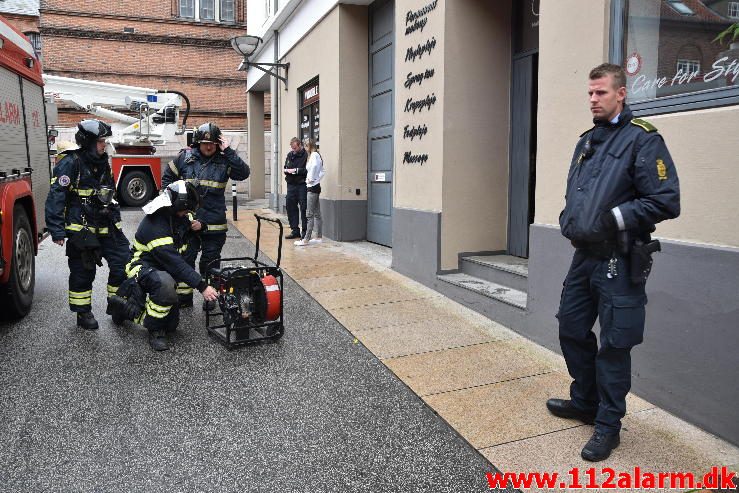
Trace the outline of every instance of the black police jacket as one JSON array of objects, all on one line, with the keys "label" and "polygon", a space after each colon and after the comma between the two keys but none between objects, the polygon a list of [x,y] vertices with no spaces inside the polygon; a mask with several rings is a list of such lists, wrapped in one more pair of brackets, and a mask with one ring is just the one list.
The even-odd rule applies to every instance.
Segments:
[{"label": "black police jacket", "polygon": [[86,226],[91,231],[99,235],[106,235],[112,233],[114,228],[122,230],[119,204],[113,202],[105,208],[98,198],[97,191],[102,187],[116,188],[106,154],[98,158],[93,158],[86,152],[77,149],[67,152],[64,157],[54,166],[50,189],[45,204],[45,214],[47,227],[53,240],[57,241],[82,230]]},{"label": "black police jacket", "polygon": [[199,148],[188,149],[183,151],[172,161],[168,165],[163,174],[162,181],[162,188],[175,181],[182,179],[194,184],[202,199],[202,207],[196,211],[195,218],[203,224],[202,234],[226,232],[227,228],[225,197],[225,190],[229,178],[235,180],[243,180],[249,177],[250,171],[249,167],[237,154],[234,150],[229,147],[222,152],[218,151],[212,156],[208,158],[201,155]]},{"label": "black police jacket", "polygon": [[132,250],[132,257],[126,268],[127,277],[134,277],[144,268],[150,267],[168,272],[177,282],[181,282],[201,291],[207,286],[199,273],[186,263],[182,255],[188,245],[180,233],[185,229],[182,224],[184,220],[172,214],[168,208],[164,208],[146,216],[140,224],[136,232]]},{"label": "black police jacket", "polygon": [[629,107],[625,106],[616,124],[597,125],[582,135],[576,147],[569,170],[566,193],[566,205],[559,218],[561,232],[566,238],[578,242],[596,242],[614,240],[618,230],[627,230],[637,235],[654,231],[656,224],[663,220],[677,217],[680,212],[680,197],[678,176],[673,162],[662,137],[650,123],[634,118]]},{"label": "black police jacket", "polygon": [[289,169],[296,168],[298,172],[294,174],[290,173],[285,173],[285,177],[287,185],[294,185],[305,184],[307,173],[306,165],[308,156],[308,154],[305,149],[301,148],[299,152],[290,151],[285,159],[284,169]]}]

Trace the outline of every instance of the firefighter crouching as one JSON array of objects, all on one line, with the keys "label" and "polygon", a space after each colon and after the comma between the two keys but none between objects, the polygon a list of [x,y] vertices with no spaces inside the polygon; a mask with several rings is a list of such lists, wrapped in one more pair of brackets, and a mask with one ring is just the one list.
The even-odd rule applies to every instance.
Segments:
[{"label": "firefighter crouching", "polygon": [[[202,250],[199,266],[200,274],[205,278],[207,265],[214,260],[220,258],[228,227],[226,219],[225,191],[228,180],[243,180],[249,177],[250,169],[224,139],[218,126],[209,122],[198,127],[193,134],[193,143],[191,148],[181,152],[168,166],[164,171],[162,179],[163,187],[176,180],[184,180],[194,185],[202,199],[202,206],[196,210],[191,222],[193,232],[185,257],[188,264],[194,268],[198,252]],[[181,306],[192,306],[192,289],[181,283],[177,286]],[[211,309],[215,305],[206,301],[202,309]]]},{"label": "firefighter crouching", "polygon": [[97,120],[92,119],[80,121],[75,137],[79,149],[69,150],[54,167],[50,190],[45,205],[46,224],[54,243],[63,246],[67,237],[66,252],[70,271],[68,296],[70,309],[77,314],[77,326],[89,330],[98,329],[98,324],[92,312],[92,287],[96,272],[96,265],[102,266],[101,258],[105,258],[109,267],[109,275],[107,287],[108,298],[116,293],[118,288],[125,278],[125,265],[130,256],[129,243],[122,230],[120,209],[114,198],[115,186],[106,151],[106,138],[112,135],[110,125]]},{"label": "firefighter crouching", "polygon": [[179,180],[168,185],[161,194],[143,208],[146,215],[140,224],[135,235],[132,258],[126,267],[127,280],[121,287],[119,295],[111,299],[114,322],[121,323],[124,319],[133,320],[143,325],[149,332],[149,343],[156,352],[169,349],[166,334],[175,331],[179,323],[179,306],[177,285],[185,285],[200,292],[206,301],[215,301],[217,297],[215,289],[208,285],[198,272],[186,263],[182,255],[187,246],[181,233],[189,226],[187,214],[200,206],[201,200],[193,184]]}]

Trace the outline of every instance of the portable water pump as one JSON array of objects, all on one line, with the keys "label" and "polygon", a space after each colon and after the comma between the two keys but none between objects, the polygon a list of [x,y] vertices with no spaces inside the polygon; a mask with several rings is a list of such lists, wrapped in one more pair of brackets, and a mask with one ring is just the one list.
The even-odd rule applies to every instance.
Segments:
[{"label": "portable water pump", "polygon": [[[257,220],[257,232],[254,257],[219,258],[208,265],[208,283],[218,291],[218,299],[219,313],[206,312],[206,327],[209,333],[219,338],[230,349],[237,345],[266,340],[277,340],[284,334],[283,313],[283,276],[280,266],[283,232],[281,221],[254,214]],[[276,265],[271,266],[258,260],[262,221],[277,223],[279,231],[278,251]],[[210,267],[211,264],[228,262],[228,266]],[[246,264],[233,264],[243,260]],[[217,325],[214,321],[219,320],[223,323]]]}]

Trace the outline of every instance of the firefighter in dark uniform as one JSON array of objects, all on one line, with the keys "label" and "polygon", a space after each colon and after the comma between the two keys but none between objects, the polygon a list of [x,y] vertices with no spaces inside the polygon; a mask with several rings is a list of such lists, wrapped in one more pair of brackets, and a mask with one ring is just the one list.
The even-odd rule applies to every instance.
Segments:
[{"label": "firefighter in dark uniform", "polygon": [[77,314],[77,325],[84,329],[93,330],[99,328],[92,311],[92,287],[96,272],[96,265],[102,266],[101,258],[105,258],[109,268],[107,291],[109,297],[116,294],[118,288],[125,278],[124,268],[130,253],[128,240],[122,231],[120,209],[114,198],[115,185],[106,151],[106,138],[112,135],[110,125],[97,120],[92,119],[80,121],[75,137],[78,149],[68,151],[54,167],[50,190],[45,205],[46,224],[54,243],[63,246],[67,237],[66,253],[70,270],[68,296],[70,309]]},{"label": "firefighter in dark uniform", "polygon": [[[250,174],[249,167],[225,141],[218,126],[212,123],[206,123],[194,130],[192,147],[180,153],[168,166],[163,173],[162,182],[163,187],[174,181],[182,179],[194,185],[202,198],[202,207],[195,211],[191,221],[193,231],[186,255],[187,262],[194,268],[198,252],[202,250],[199,265],[199,271],[205,278],[207,265],[221,256],[221,252],[226,240],[226,234],[228,227],[226,219],[225,191],[228,180],[245,180]],[[192,289],[183,283],[178,286],[181,306],[192,306]],[[205,301],[203,309],[211,309],[214,305]]]},{"label": "firefighter in dark uniform", "polygon": [[166,334],[176,329],[179,323],[179,303],[176,286],[183,284],[202,293],[205,300],[214,301],[218,293],[185,261],[182,254],[188,246],[183,240],[181,222],[189,223],[186,215],[200,206],[200,196],[192,184],[179,180],[168,185],[159,196],[143,208],[147,214],[140,224],[135,235],[132,258],[126,267],[127,280],[120,289],[120,295],[112,298],[114,320],[119,324],[124,320],[135,320],[149,330],[149,341],[153,350],[162,351],[169,349]]},{"label": "firefighter in dark uniform", "polygon": [[[659,249],[659,242],[650,240],[658,222],[677,217],[680,212],[679,182],[676,170],[663,138],[649,122],[634,118],[626,103],[626,78],[623,69],[616,65],[602,64],[589,73],[590,108],[596,125],[583,134],[576,147],[567,178],[566,205],[560,216],[561,233],[577,248],[565,280],[558,315],[560,344],[571,377],[570,400],[550,399],[546,405],[553,414],[595,425],[594,433],[581,452],[583,458],[590,461],[605,460],[620,443],[621,420],[626,412],[625,398],[631,387],[631,348],[642,342],[645,322],[646,278],[651,267],[651,253]],[[597,317],[600,322],[600,349],[592,327]]]}]

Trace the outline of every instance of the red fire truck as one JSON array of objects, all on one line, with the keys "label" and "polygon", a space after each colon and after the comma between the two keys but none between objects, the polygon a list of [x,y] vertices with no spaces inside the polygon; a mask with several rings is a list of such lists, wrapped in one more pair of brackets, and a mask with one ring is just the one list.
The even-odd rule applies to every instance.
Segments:
[{"label": "red fire truck", "polygon": [[49,189],[51,172],[47,130],[47,109],[45,103],[41,67],[29,40],[0,16],[0,280],[0,317],[18,318],[27,314],[32,304],[35,284],[35,259],[45,226],[44,213],[44,202]]}]

